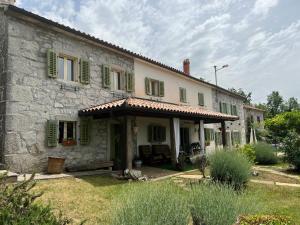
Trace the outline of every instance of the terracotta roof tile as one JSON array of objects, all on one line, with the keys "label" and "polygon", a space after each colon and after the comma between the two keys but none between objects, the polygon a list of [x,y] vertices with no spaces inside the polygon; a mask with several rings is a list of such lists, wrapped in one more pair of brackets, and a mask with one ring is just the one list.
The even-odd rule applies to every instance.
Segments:
[{"label": "terracotta roof tile", "polygon": [[130,97],[130,98],[123,99],[114,101],[89,108],[81,110],[81,114],[87,114],[95,112],[100,112],[109,109],[113,110],[115,108],[119,108],[123,107],[126,109],[145,109],[156,110],[162,112],[170,112],[181,113],[185,115],[193,115],[206,117],[213,118],[228,120],[236,120],[239,118],[236,116],[230,115],[212,111],[206,109],[202,107],[182,105],[163,102],[156,101],[152,100],[137,98]]}]

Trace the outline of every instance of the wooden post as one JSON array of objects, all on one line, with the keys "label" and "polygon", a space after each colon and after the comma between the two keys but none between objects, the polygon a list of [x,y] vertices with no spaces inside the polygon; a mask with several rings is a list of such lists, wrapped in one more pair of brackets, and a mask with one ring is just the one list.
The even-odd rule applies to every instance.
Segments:
[{"label": "wooden post", "polygon": [[200,120],[199,125],[199,139],[201,151],[205,152],[205,138],[204,125],[204,121],[202,120]]},{"label": "wooden post", "polygon": [[170,118],[170,145],[172,157],[171,158],[173,167],[174,166],[176,166],[177,161],[176,156],[176,152],[175,139],[174,124],[173,118]]},{"label": "wooden post", "polygon": [[226,140],[226,128],[225,121],[222,121],[221,124],[222,140],[223,148],[226,148],[227,145]]},{"label": "wooden post", "polygon": [[133,151],[132,134],[132,121],[129,116],[125,116],[125,120],[126,134],[126,169],[132,169]]}]

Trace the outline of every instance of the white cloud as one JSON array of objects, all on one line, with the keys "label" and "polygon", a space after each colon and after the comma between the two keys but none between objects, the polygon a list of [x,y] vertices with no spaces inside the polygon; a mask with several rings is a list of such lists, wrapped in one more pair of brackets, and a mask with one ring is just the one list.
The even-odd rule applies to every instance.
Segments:
[{"label": "white cloud", "polygon": [[277,6],[278,2],[278,0],[256,0],[253,10],[253,13],[257,15],[261,15],[266,16],[270,10],[272,8],[276,6]]}]

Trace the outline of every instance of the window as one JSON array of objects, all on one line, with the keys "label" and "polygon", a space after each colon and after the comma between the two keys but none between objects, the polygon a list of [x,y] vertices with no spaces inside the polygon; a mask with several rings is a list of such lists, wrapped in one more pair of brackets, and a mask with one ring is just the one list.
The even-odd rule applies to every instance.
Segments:
[{"label": "window", "polygon": [[232,145],[237,145],[241,144],[241,135],[239,131],[233,131],[231,132],[232,138]]},{"label": "window", "polygon": [[220,102],[220,112],[223,113],[227,114],[228,112],[227,103],[223,102]]},{"label": "window", "polygon": [[204,94],[202,93],[198,93],[198,102],[199,106],[204,106]]},{"label": "window", "polygon": [[180,102],[182,102],[186,103],[187,102],[186,95],[186,89],[184,88],[179,88],[180,100]]},{"label": "window", "polygon": [[237,106],[235,105],[231,105],[231,115],[233,115],[237,116],[238,114],[237,110]]},{"label": "window", "polygon": [[257,116],[257,122],[260,123],[261,121],[260,116]]},{"label": "window", "polygon": [[58,77],[61,79],[71,81],[75,81],[75,60],[76,62],[75,58],[70,57],[66,56],[59,56],[58,59]]},{"label": "window", "polygon": [[126,81],[125,77],[125,73],[120,71],[114,71],[113,69],[112,73],[113,87],[114,90],[125,90],[126,88],[125,81]]},{"label": "window", "polygon": [[204,128],[205,137],[205,141],[206,145],[210,145],[210,142],[214,140],[214,130],[209,128]]},{"label": "window", "polygon": [[66,141],[76,141],[76,122],[70,121],[59,121],[59,143],[64,143]]},{"label": "window", "polygon": [[156,80],[149,78],[145,78],[145,91],[147,95],[155,96],[160,97],[164,97],[164,82],[162,81]]},{"label": "window", "polygon": [[149,142],[164,142],[166,139],[166,128],[162,126],[158,125],[150,125],[148,128],[148,138]]}]

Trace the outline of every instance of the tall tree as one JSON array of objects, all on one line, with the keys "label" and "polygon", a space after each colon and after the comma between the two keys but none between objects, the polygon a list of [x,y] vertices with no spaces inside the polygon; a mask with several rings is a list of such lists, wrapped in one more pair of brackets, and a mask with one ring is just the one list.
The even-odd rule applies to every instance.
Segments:
[{"label": "tall tree", "polygon": [[248,93],[241,88],[237,89],[233,88],[230,88],[229,91],[233,92],[242,96],[246,98],[244,101],[245,104],[251,104],[252,98],[252,92],[248,92]]},{"label": "tall tree", "polygon": [[286,103],[286,107],[287,111],[293,111],[300,110],[300,106],[297,99],[298,98],[292,97],[291,98],[290,97]]},{"label": "tall tree", "polygon": [[268,112],[268,117],[273,117],[278,114],[285,111],[284,108],[285,108],[284,103],[283,97],[280,95],[278,91],[274,91],[269,95],[267,97],[267,104],[266,104]]}]

